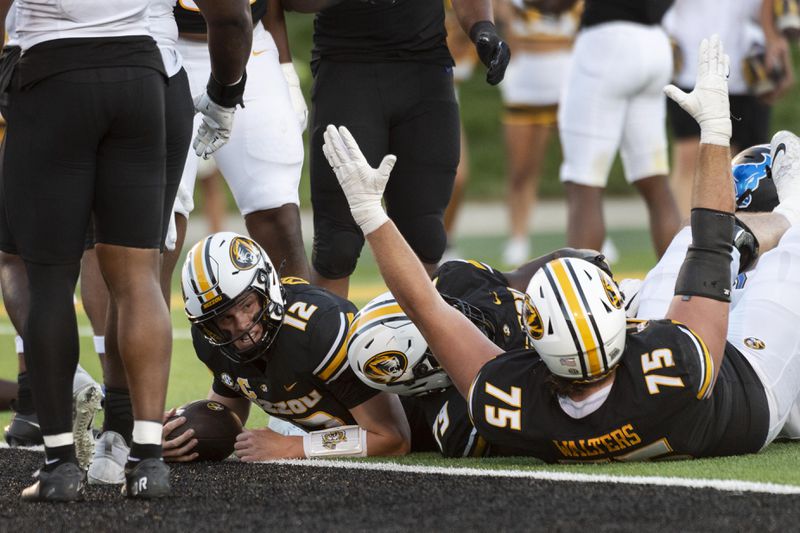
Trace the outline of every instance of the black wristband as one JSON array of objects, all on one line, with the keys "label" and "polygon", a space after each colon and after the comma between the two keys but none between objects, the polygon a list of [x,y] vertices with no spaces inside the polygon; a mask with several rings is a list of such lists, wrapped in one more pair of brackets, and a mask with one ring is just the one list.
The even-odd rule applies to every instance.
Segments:
[{"label": "black wristband", "polygon": [[487,31],[497,35],[497,31],[494,23],[488,20],[484,20],[475,23],[470,29],[469,36],[472,42],[476,43],[481,32]]},{"label": "black wristband", "polygon": [[210,75],[207,87],[207,93],[210,99],[215,103],[223,107],[232,108],[238,105],[244,108],[243,97],[247,76],[246,70],[239,81],[232,85],[222,85],[214,78],[213,74]]},{"label": "black wristband", "polygon": [[692,243],[689,247],[675,285],[675,294],[689,296],[694,295],[730,303],[731,283],[730,267],[734,222],[734,215],[731,213],[702,208],[693,208],[691,214]]}]

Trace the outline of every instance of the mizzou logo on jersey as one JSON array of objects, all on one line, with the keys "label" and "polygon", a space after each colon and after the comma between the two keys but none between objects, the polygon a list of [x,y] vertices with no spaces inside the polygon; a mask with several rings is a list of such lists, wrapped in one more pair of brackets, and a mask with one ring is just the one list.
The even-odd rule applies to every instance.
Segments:
[{"label": "mizzou logo on jersey", "polygon": [[601,280],[607,297],[612,306],[619,310],[622,306],[622,299],[618,290],[614,283],[609,277],[605,275],[601,275]]},{"label": "mizzou logo on jersey", "polygon": [[331,450],[335,450],[338,444],[342,443],[347,442],[347,437],[345,431],[341,430],[337,430],[335,431],[329,432],[322,435],[322,446],[327,449]]},{"label": "mizzou logo on jersey", "polygon": [[744,339],[744,344],[749,348],[757,350],[761,350],[765,348],[765,342],[760,339],[753,337],[749,337]]},{"label": "mizzou logo on jersey", "polygon": [[531,338],[538,340],[542,339],[544,332],[543,322],[538,311],[529,298],[526,298],[524,304],[524,311],[523,316],[526,329]]},{"label": "mizzou logo on jersey", "polygon": [[384,384],[388,384],[393,382],[402,376],[406,370],[408,365],[408,360],[404,353],[393,351],[387,351],[378,354],[367,360],[364,366],[363,371],[366,376],[373,381]]},{"label": "mizzou logo on jersey", "polygon": [[240,270],[248,270],[256,266],[259,262],[260,254],[255,243],[249,239],[241,237],[235,237],[231,242],[229,250],[232,263]]}]

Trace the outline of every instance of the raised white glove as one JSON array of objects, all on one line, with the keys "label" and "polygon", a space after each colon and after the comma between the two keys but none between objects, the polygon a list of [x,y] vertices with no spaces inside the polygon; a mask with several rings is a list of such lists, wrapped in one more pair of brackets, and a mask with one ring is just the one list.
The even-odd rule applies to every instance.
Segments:
[{"label": "raised white glove", "polygon": [[299,79],[292,62],[287,63],[282,63],[281,67],[283,74],[288,86],[292,107],[297,116],[301,131],[305,131],[308,123],[308,108],[301,89]]},{"label": "raised white glove", "polygon": [[203,115],[202,120],[192,146],[197,155],[207,159],[230,139],[236,107],[229,108],[218,105],[210,99],[206,92],[194,99],[195,110]]},{"label": "raised white glove", "polygon": [[700,46],[696,83],[692,92],[687,94],[673,85],[666,86],[664,90],[667,96],[676,102],[698,122],[701,132],[700,143],[729,146],[731,135],[730,105],[729,103],[727,78],[730,69],[728,56],[724,52],[719,36],[715,34],[709,39],[704,39]]},{"label": "raised white glove", "polygon": [[323,151],[337,178],[347,199],[353,218],[366,236],[389,220],[381,204],[382,197],[392,169],[396,161],[396,155],[386,155],[376,170],[370,166],[350,132],[344,126],[337,128],[329,124],[324,134]]}]

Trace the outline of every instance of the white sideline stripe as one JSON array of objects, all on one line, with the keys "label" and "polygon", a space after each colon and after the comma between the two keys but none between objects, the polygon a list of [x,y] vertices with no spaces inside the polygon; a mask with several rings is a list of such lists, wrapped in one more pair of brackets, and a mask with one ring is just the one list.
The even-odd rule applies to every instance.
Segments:
[{"label": "white sideline stripe", "polygon": [[265,462],[271,464],[282,464],[296,466],[323,467],[422,474],[432,474],[458,476],[517,478],[556,481],[592,483],[616,483],[636,485],[647,485],[701,489],[707,488],[731,492],[748,492],[795,495],[800,493],[800,487],[796,486],[735,480],[675,478],[656,476],[627,476],[587,474],[545,471],[528,471],[497,469],[484,469],[460,467],[451,468],[415,465],[405,465],[390,463],[367,463],[319,459],[281,460]]},{"label": "white sideline stripe", "polygon": [[[189,328],[173,328],[173,338],[180,340],[191,340],[191,333]],[[15,336],[17,333],[13,326],[9,324],[0,324],[0,335],[10,335]],[[79,335],[82,337],[94,337],[93,329],[89,326],[79,326]]]}]

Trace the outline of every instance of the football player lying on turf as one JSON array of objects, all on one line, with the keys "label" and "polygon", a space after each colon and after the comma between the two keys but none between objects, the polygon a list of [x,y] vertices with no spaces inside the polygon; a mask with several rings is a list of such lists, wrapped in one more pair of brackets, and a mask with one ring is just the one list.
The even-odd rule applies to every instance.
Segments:
[{"label": "football player lying on turf", "polygon": [[[377,297],[364,306],[353,320],[348,347],[348,356],[353,371],[369,386],[400,395],[411,429],[411,451],[436,451],[447,457],[518,455],[517,450],[487,445],[485,439],[478,435],[468,416],[466,403],[436,360],[418,329],[407,317],[391,294],[387,292]],[[504,350],[527,348],[529,344],[521,319],[526,287],[535,272],[551,260],[564,257],[584,258],[610,273],[604,257],[595,251],[564,248],[533,260],[511,272],[501,272],[482,262],[457,260],[444,263],[433,273],[433,283],[446,302],[462,313],[490,339]]]},{"label": "football player lying on turf", "polygon": [[[213,382],[208,397],[231,408],[244,424],[252,402],[270,415],[290,422],[309,432],[307,436],[282,435],[266,428],[243,431],[237,438],[235,453],[241,460],[254,461],[288,458],[381,455],[401,455],[408,452],[410,439],[408,425],[397,397],[368,387],[353,374],[345,355],[348,327],[356,308],[352,303],[297,278],[280,279],[265,250],[249,238],[229,232],[220,232],[207,237],[192,247],[187,256],[182,271],[182,286],[186,313],[192,325],[193,344],[198,357],[213,373]],[[197,456],[191,451],[196,443],[190,430],[163,442],[164,458],[175,461],[191,461]],[[164,424],[164,437],[186,421],[180,417]]]},{"label": "football player lying on turf", "polygon": [[504,352],[461,314],[443,300],[381,206],[382,193],[395,158],[387,155],[377,170],[370,167],[347,129],[327,128],[325,154],[336,173],[354,217],[370,243],[386,284],[421,333],[467,402],[477,430],[490,444],[515,447],[549,462],[624,460],[732,455],[759,451],[775,438],[785,424],[800,390],[800,316],[800,281],[790,276],[800,265],[800,176],[796,176],[800,141],[773,146],[773,177],[782,204],[774,211],[785,219],[779,224],[774,219],[763,236],[759,225],[751,225],[765,251],[785,231],[775,250],[760,257],[757,274],[773,289],[760,291],[733,311],[732,325],[742,325],[727,341],[732,266],[737,270],[738,253],[732,253],[734,199],[731,186],[729,143],[731,130],[726,77],[729,65],[717,36],[701,44],[697,85],[688,96],[671,87],[666,92],[699,121],[701,132],[699,163],[693,191],[692,242],[676,281],[667,319],[626,324],[620,294],[607,274],[587,261],[569,258],[552,261],[534,275],[528,288],[527,325],[533,349]]}]

